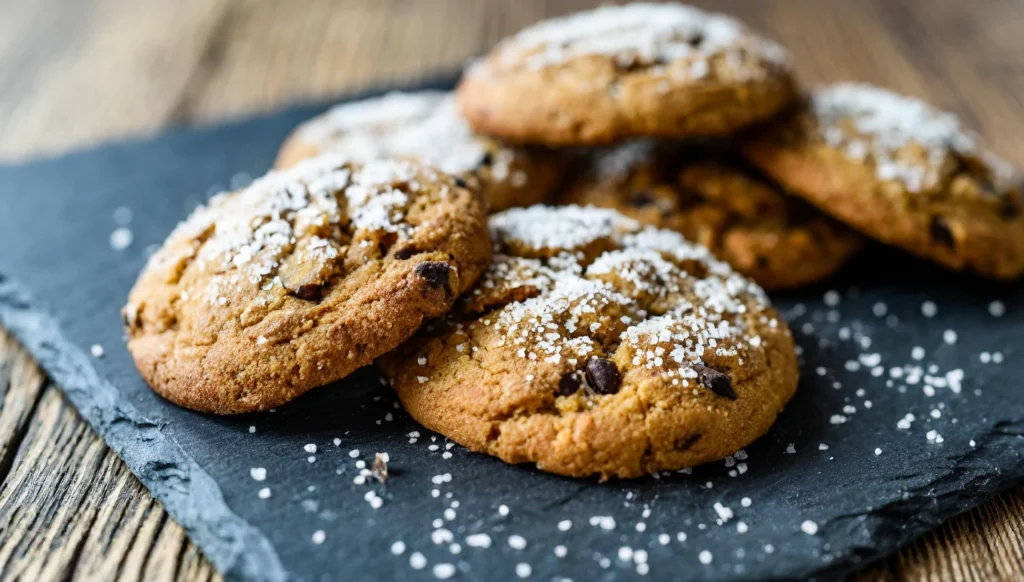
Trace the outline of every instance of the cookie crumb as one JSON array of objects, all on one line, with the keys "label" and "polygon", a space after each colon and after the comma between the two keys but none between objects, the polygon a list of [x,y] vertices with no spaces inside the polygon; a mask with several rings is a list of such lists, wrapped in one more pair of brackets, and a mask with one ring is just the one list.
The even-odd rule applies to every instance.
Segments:
[{"label": "cookie crumb", "polygon": [[388,478],[388,465],[389,457],[388,453],[381,453],[377,452],[375,456],[371,471],[372,476],[376,478],[378,482],[383,484]]}]

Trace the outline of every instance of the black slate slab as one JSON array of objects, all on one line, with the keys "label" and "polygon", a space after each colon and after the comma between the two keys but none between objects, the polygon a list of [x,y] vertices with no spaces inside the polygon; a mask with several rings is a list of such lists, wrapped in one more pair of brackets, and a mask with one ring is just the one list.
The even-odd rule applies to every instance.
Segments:
[{"label": "black slate slab", "polygon": [[[1020,396],[1024,311],[1020,285],[1004,286],[948,274],[891,251],[874,249],[829,285],[774,298],[792,324],[803,352],[803,377],[798,394],[770,434],[734,458],[685,473],[627,482],[572,481],[472,454],[415,425],[369,369],[271,413],[229,418],[198,415],[169,405],[147,390],[124,348],[118,311],[147,254],[190,209],[221,188],[241,185],[268,168],[280,139],[298,122],[323,108],[312,106],[220,126],[185,130],[0,170],[0,320],[20,338],[90,422],[229,578],[256,580],[427,580],[450,575],[464,579],[624,579],[654,576],[676,579],[832,578],[850,572],[1024,478],[1024,411]],[[388,452],[391,476],[386,483],[357,484],[358,462],[372,463],[374,452]],[[116,214],[134,235],[126,250],[111,247]]]}]

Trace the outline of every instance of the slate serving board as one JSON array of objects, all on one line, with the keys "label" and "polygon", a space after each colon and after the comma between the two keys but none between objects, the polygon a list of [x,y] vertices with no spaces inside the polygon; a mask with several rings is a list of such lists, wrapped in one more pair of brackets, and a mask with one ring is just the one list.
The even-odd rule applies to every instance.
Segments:
[{"label": "slate serving board", "polygon": [[[271,413],[223,418],[192,413],[165,403],[144,385],[124,348],[119,310],[147,255],[193,207],[220,189],[242,185],[269,168],[278,143],[295,124],[325,108],[320,104],[214,127],[187,129],[0,170],[0,321],[22,341],[83,414],[228,578],[252,580],[470,579],[607,580],[653,576],[686,579],[834,578],[849,573],[1024,478],[1024,410],[1020,396],[1024,310],[1021,285],[997,285],[946,273],[892,251],[874,248],[828,285],[774,297],[795,331],[803,357],[800,391],[769,434],[735,458],[681,473],[622,483],[564,479],[468,452],[415,425],[369,369]],[[370,464],[376,451],[390,454],[390,478],[358,485],[359,462]],[[120,226],[130,230],[133,242],[123,250],[112,248],[111,235]],[[450,87],[452,78],[420,86]]]}]

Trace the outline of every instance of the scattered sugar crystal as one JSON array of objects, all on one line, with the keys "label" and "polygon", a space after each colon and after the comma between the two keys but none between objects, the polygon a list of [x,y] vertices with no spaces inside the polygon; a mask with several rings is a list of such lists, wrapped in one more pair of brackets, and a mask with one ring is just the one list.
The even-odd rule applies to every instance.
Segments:
[{"label": "scattered sugar crystal", "polygon": [[398,556],[404,553],[406,549],[406,545],[403,541],[399,540],[394,542],[391,546],[390,550],[393,555]]},{"label": "scattered sugar crystal", "polygon": [[133,240],[133,232],[129,229],[125,227],[121,227],[114,230],[110,235],[109,242],[110,246],[113,250],[120,251],[124,250],[130,246]]},{"label": "scattered sugar crystal", "polygon": [[699,553],[698,558],[702,564],[707,565],[711,564],[713,560],[713,556],[711,552],[707,550],[703,550]]},{"label": "scattered sugar crystal", "polygon": [[997,318],[1001,317],[1005,314],[1006,310],[1005,305],[1002,301],[996,300],[990,302],[988,306],[988,310],[991,316]]},{"label": "scattered sugar crystal", "polygon": [[525,549],[527,545],[527,541],[522,536],[513,534],[508,539],[508,545],[514,549],[520,550]]},{"label": "scattered sugar crystal", "polygon": [[448,579],[455,575],[456,571],[456,567],[452,564],[448,563],[438,563],[433,566],[432,570],[435,577],[439,579]]},{"label": "scattered sugar crystal", "polygon": [[817,523],[811,520],[806,520],[801,523],[800,529],[805,533],[809,535],[814,535],[818,532],[818,527]]}]

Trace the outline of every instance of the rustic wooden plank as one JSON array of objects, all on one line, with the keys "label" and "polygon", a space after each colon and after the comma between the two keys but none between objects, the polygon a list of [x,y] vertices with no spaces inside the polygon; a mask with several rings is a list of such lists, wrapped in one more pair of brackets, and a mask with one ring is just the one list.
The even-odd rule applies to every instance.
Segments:
[{"label": "rustic wooden plank", "polygon": [[[23,349],[5,332],[0,330],[0,387],[6,386],[3,408],[0,412],[0,442],[4,448],[4,457],[17,454],[17,465],[0,486],[0,578],[31,580],[71,579],[94,580],[207,580],[220,579],[199,552],[187,539],[182,528],[173,522],[122,462],[85,423],[52,384],[48,383]],[[31,424],[11,420],[29,418],[28,411],[34,411]],[[19,432],[8,428],[21,427],[20,439],[8,437]]]},{"label": "rustic wooden plank", "polygon": [[[156,131],[165,125],[206,43],[230,0],[143,0],[135,2],[120,0],[49,0],[37,2],[9,2],[1,8],[0,19],[16,31],[0,56],[0,159],[12,160],[40,153],[53,153],[73,145]],[[24,14],[27,21],[6,16]]]},{"label": "rustic wooden plank", "polygon": [[[490,0],[486,2],[382,0],[271,2],[256,0],[93,0],[0,0],[0,159],[14,159],[116,137],[154,131],[171,123],[195,123],[268,110],[292,101],[326,98],[348,90],[450,70],[531,21],[596,5],[596,0]],[[107,447],[98,439],[6,333],[0,331],[0,478],[0,577],[173,580],[214,580],[220,578],[199,551]],[[955,1],[849,0],[697,0],[700,5],[736,14],[791,48],[802,79],[814,83],[837,79],[868,80],[927,98],[970,119],[1003,154],[1024,166],[1024,37],[1024,4],[1010,0]],[[1020,579],[1024,557],[1024,487],[955,520],[859,577],[863,580],[967,580]]]}]

